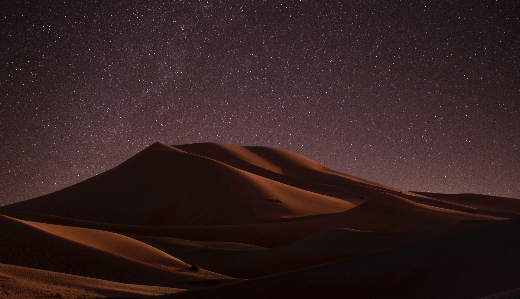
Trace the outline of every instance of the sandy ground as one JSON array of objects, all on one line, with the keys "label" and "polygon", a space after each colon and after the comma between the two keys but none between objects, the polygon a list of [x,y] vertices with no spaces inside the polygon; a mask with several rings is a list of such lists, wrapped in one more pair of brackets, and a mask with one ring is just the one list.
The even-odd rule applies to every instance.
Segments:
[{"label": "sandy ground", "polygon": [[142,297],[173,293],[184,290],[173,288],[119,283],[110,281],[37,269],[4,264],[0,264],[0,298],[90,298],[123,297],[127,296],[136,297]]}]

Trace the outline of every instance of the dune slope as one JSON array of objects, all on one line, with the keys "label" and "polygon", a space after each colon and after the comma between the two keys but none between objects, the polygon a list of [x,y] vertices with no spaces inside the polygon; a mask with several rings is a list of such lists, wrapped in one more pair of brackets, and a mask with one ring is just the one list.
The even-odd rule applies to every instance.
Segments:
[{"label": "dune slope", "polygon": [[300,179],[309,182],[340,185],[357,184],[397,191],[397,189],[367,180],[344,174],[328,168],[304,156],[286,150],[268,147],[256,146],[236,146],[227,144],[215,143],[200,143],[196,144],[174,145],[171,146],[184,151],[213,159],[243,170],[253,173],[260,171],[258,167],[274,173],[282,174],[288,177]]},{"label": "dune slope", "polygon": [[303,189],[259,175],[245,171],[209,158],[185,152],[176,148],[156,143],[115,168],[85,181],[48,195],[2,207],[6,209],[33,212],[89,221],[133,225],[179,226],[184,225],[213,225],[269,222],[289,218],[337,212],[351,208],[354,204],[345,200]]},{"label": "dune slope", "polygon": [[156,143],[113,169],[82,182],[51,194],[3,207],[9,209],[28,211],[77,219],[92,221],[125,224],[148,225],[203,225],[229,223],[241,223],[258,222],[248,207],[220,178],[214,167],[214,163],[206,159],[185,153],[162,144]]},{"label": "dune slope", "polygon": [[128,237],[113,233],[89,229],[54,225],[19,220],[5,216],[0,216],[0,263],[71,274],[133,284],[142,284],[182,288],[195,287],[198,281],[213,280],[217,283],[230,279],[225,276],[209,272],[193,272],[188,269],[189,265],[153,247]]}]

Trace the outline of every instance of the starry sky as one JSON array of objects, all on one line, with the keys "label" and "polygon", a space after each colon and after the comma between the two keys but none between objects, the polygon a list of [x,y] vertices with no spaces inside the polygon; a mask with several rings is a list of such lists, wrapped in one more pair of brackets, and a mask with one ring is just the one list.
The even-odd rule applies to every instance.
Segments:
[{"label": "starry sky", "polygon": [[520,198],[520,1],[123,1],[80,1],[1,1],[0,11],[0,205],[31,198],[61,189],[112,168],[156,141],[172,144],[211,142],[279,147],[302,154],[336,170],[407,190],[453,193],[468,192]]}]

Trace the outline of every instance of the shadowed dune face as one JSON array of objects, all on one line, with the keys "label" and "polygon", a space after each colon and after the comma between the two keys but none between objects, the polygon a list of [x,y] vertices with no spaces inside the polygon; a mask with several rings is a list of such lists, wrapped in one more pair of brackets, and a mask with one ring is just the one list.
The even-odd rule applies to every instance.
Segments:
[{"label": "shadowed dune face", "polygon": [[[171,146],[155,143],[115,168],[85,181],[54,193],[0,208],[0,272],[12,298],[45,294],[44,288],[76,297],[154,295],[180,292],[171,297],[204,298],[293,298],[341,297],[372,298],[475,298],[499,293],[520,285],[516,235],[518,228],[517,218],[520,214],[520,200],[468,194],[454,195],[407,192],[337,172],[304,157],[281,149],[208,143]],[[470,287],[470,280],[480,285],[465,294],[459,287]],[[60,283],[54,283],[44,277],[52,277]],[[506,283],[501,277],[511,278]]]},{"label": "shadowed dune face", "polygon": [[129,160],[115,168],[78,184],[54,193],[31,200],[14,204],[10,208],[90,221],[142,225],[201,225],[247,223],[254,223],[258,221],[247,205],[231,190],[228,184],[221,179],[215,168],[214,162],[203,158],[187,154],[164,145],[155,144]]}]

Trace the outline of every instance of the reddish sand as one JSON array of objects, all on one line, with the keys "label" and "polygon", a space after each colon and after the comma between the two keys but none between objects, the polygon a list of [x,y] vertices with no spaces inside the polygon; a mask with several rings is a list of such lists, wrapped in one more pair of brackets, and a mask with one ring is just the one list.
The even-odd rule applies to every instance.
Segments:
[{"label": "reddish sand", "polygon": [[[171,146],[155,143],[117,167],[85,181],[51,194],[0,208],[0,296],[17,298],[47,296],[92,298],[98,296],[139,296],[169,294],[173,297],[202,298],[317,298],[321,297],[386,298],[477,298],[515,289],[520,285],[519,240],[520,222],[510,219],[520,216],[520,200],[469,194],[453,195],[409,192],[334,171],[295,153],[266,147],[247,147],[209,143]],[[189,270],[192,264],[199,264],[198,271]]]}]

